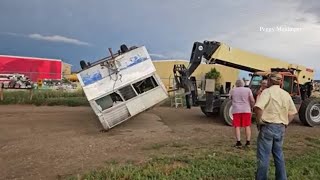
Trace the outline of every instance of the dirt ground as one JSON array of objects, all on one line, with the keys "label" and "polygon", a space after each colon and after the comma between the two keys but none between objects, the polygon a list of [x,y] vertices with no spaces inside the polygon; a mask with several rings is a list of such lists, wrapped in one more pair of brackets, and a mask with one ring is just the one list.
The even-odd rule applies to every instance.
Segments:
[{"label": "dirt ground", "polygon": [[[234,143],[233,132],[231,127],[225,125],[221,120],[205,117],[198,108],[188,109],[161,107],[156,107],[135,117],[105,133],[100,132],[101,128],[100,124],[90,107],[45,107],[23,106],[0,106],[0,178],[5,179],[56,179],[70,175],[81,173],[101,167],[108,162],[112,161],[125,162],[129,161],[140,162],[147,160],[153,155],[169,153],[178,155],[179,151],[168,152],[162,151],[159,147],[165,144],[176,143],[184,143],[190,146],[201,148],[203,146],[210,144],[215,148],[228,147]],[[320,135],[320,129],[317,127],[311,128],[303,126],[298,120],[289,127],[287,136],[300,137],[301,134],[312,137]],[[257,132],[254,124],[252,137],[255,139]]]}]

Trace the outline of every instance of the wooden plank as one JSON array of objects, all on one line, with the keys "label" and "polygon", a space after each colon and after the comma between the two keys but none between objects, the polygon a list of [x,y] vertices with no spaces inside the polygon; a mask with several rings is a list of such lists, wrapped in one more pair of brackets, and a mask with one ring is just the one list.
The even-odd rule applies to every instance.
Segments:
[{"label": "wooden plank", "polygon": [[30,91],[30,102],[32,100],[33,96],[33,88],[32,88],[28,91]]},{"label": "wooden plank", "polygon": [[3,101],[3,87],[2,89],[3,83],[0,83],[0,100]]}]

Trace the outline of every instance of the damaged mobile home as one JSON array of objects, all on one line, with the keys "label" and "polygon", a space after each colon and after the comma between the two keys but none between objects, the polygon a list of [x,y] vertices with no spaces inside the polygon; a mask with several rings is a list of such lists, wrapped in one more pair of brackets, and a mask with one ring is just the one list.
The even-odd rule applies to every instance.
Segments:
[{"label": "damaged mobile home", "polygon": [[112,54],[110,49],[111,56],[103,59],[91,64],[84,61],[80,62],[82,70],[76,74],[78,78],[86,96],[93,110],[98,117],[105,130],[108,130],[155,105],[166,99],[168,96],[167,92],[161,80],[156,73],[156,70],[148,53],[145,47],[133,47],[129,49],[123,44],[120,49],[116,54]]}]

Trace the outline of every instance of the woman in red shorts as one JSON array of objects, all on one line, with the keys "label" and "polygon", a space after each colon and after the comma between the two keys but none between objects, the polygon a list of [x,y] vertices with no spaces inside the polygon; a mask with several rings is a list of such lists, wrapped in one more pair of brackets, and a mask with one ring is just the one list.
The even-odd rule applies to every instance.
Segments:
[{"label": "woman in red shorts", "polygon": [[230,93],[230,97],[232,100],[232,106],[233,122],[233,126],[235,129],[236,140],[237,140],[235,147],[241,147],[242,145],[240,138],[241,137],[240,132],[240,128],[243,127],[245,128],[246,136],[246,140],[247,140],[245,145],[248,146],[250,145],[251,133],[251,110],[255,102],[252,92],[249,88],[245,87],[244,88],[244,83],[241,79],[236,81],[236,86]]}]

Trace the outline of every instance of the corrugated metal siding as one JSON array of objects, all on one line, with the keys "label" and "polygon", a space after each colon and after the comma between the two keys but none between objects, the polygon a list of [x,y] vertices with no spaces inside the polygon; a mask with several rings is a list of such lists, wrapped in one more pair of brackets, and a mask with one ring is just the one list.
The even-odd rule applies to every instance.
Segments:
[{"label": "corrugated metal siding", "polygon": [[108,128],[111,128],[116,125],[120,123],[130,117],[130,115],[128,110],[125,104],[122,105],[116,108],[111,111],[103,113],[104,119],[104,121],[106,121],[110,127]]}]

